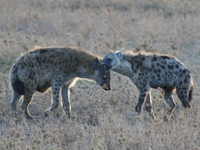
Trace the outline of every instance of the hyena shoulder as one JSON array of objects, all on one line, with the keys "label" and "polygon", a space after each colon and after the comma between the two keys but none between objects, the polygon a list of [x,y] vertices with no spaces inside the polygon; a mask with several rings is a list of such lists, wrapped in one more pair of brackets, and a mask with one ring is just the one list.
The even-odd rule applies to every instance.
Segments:
[{"label": "hyena shoulder", "polygon": [[133,63],[140,64],[141,64],[142,67],[148,69],[152,68],[151,67],[151,62],[152,64],[151,59],[151,55],[143,51],[141,51],[136,54],[132,56],[135,57],[131,59],[135,61],[132,62],[133,65]]}]

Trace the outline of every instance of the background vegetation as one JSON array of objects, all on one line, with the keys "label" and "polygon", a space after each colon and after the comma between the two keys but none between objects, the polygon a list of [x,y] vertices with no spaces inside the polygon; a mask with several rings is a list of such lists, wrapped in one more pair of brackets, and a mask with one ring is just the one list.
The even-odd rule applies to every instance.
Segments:
[{"label": "background vegetation", "polygon": [[[29,149],[59,150],[64,149],[78,149],[82,150],[91,149],[107,149],[111,150],[118,149],[157,150],[190,149],[196,150],[200,149],[200,104],[199,97],[200,93],[199,89],[200,83],[199,79],[200,67],[200,2],[196,0],[122,0],[80,0],[71,0],[67,1],[63,0],[33,0],[29,1],[25,0],[1,0],[0,11],[0,105],[0,149],[10,149],[14,150]],[[44,117],[44,111],[50,104],[51,94],[50,90],[44,94],[36,93],[30,108],[31,114],[41,116],[37,119],[32,121],[25,119],[18,106],[18,117],[14,118],[11,114],[10,102],[12,94],[8,79],[10,70],[12,65],[19,56],[35,46],[74,46],[79,47],[96,55],[103,56],[108,53],[111,49],[118,50],[123,47],[134,51],[143,50],[152,52],[169,54],[175,56],[179,59],[191,70],[195,84],[194,99],[192,102],[193,109],[189,110],[185,110],[178,99],[176,95],[174,95],[177,106],[172,119],[168,122],[164,122],[164,117],[169,108],[163,99],[162,94],[159,90],[152,90],[153,105],[156,116],[155,120],[151,119],[146,111],[142,111],[141,115],[135,114],[135,107],[137,100],[137,89],[127,78],[113,72],[111,84],[112,90],[108,92],[103,91],[96,83],[85,80],[79,80],[77,84],[71,89],[72,113],[72,119],[70,120],[64,117],[60,117],[62,112],[60,108],[47,118]]]}]

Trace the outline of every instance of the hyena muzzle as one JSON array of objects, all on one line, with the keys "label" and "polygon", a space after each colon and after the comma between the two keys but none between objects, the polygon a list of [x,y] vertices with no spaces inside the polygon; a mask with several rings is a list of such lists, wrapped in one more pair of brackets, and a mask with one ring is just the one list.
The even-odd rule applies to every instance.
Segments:
[{"label": "hyena muzzle", "polygon": [[97,57],[89,53],[72,47],[61,48],[63,47],[54,47],[50,48],[41,48],[35,49],[21,56],[16,62],[13,66],[10,73],[10,81],[13,92],[13,97],[11,103],[12,110],[16,113],[16,107],[17,103],[22,97],[24,98],[21,107],[25,114],[25,118],[31,119],[32,117],[29,112],[28,107],[31,103],[32,98],[35,92],[36,91],[44,93],[50,86],[52,90],[52,102],[51,107],[46,110],[45,113],[47,115],[52,111],[59,107],[59,95],[61,94],[62,99],[61,104],[63,108],[63,112],[70,118],[71,105],[70,104],[70,92],[69,88],[75,84],[77,78],[84,78],[94,80],[105,90],[110,90],[110,71],[106,71],[106,68],[101,63]]}]

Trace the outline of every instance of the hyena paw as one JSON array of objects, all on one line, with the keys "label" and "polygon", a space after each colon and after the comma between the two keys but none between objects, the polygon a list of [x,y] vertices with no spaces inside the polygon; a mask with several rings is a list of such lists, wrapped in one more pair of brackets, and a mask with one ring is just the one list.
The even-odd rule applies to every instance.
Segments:
[{"label": "hyena paw", "polygon": [[62,114],[65,115],[66,115],[70,120],[71,116],[69,111]]},{"label": "hyena paw", "polygon": [[153,118],[151,119],[155,119],[155,114],[154,113],[150,113],[150,116]]},{"label": "hyena paw", "polygon": [[26,115],[26,117],[25,115],[26,119],[28,119],[32,120],[34,118],[30,115]]},{"label": "hyena paw", "polygon": [[47,117],[51,115],[52,113],[53,112],[49,109],[46,109],[44,113],[45,117]]},{"label": "hyena paw", "polygon": [[71,118],[71,114],[70,116],[71,112],[70,109],[66,108],[64,108],[63,113],[63,115],[68,116],[69,120]]},{"label": "hyena paw", "polygon": [[185,103],[183,103],[183,106],[186,108],[192,108],[189,102]]},{"label": "hyena paw", "polygon": [[149,112],[152,112],[152,106],[148,106],[150,105],[146,106],[145,105],[145,109]]},{"label": "hyena paw", "polygon": [[45,117],[48,117],[50,114],[47,112],[44,113]]},{"label": "hyena paw", "polygon": [[171,116],[169,115],[164,117],[164,122],[168,122],[171,118]]},{"label": "hyena paw", "polygon": [[12,111],[12,115],[13,117],[17,117],[17,115],[16,111]]},{"label": "hyena paw", "polygon": [[137,105],[135,108],[135,110],[137,113],[141,113],[141,106]]}]

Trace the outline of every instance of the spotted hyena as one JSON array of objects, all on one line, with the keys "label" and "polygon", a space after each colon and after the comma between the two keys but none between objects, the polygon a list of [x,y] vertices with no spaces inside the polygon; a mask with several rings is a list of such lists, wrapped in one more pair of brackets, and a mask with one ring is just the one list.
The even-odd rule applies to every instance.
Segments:
[{"label": "spotted hyena", "polygon": [[164,91],[164,98],[166,102],[171,108],[169,112],[169,118],[176,106],[173,99],[172,94],[174,89],[176,89],[176,92],[184,107],[187,108],[191,108],[190,101],[191,103],[193,92],[193,80],[191,76],[190,71],[176,58],[168,55],[150,54],[152,53],[146,54],[144,52],[140,52],[136,54],[132,53],[134,52],[128,53],[123,53],[124,49],[116,52],[112,52],[106,55],[103,60],[102,64],[106,65],[107,70],[112,70],[125,76],[129,77],[131,81],[135,84],[139,91],[138,102],[135,109],[139,114],[141,111],[141,107],[145,101],[145,108],[154,119],[154,114],[152,108],[151,93],[150,88],[156,88],[161,87]]},{"label": "spotted hyena", "polygon": [[13,98],[11,102],[12,111],[16,111],[17,102],[23,95],[24,99],[21,107],[25,114],[26,118],[32,118],[29,112],[28,107],[30,104],[35,91],[44,92],[51,86],[52,92],[52,103],[50,108],[45,111],[46,116],[51,111],[59,107],[59,92],[62,97],[62,102],[63,110],[70,118],[70,110],[71,110],[69,94],[70,95],[69,88],[74,85],[77,78],[85,78],[94,80],[105,90],[110,90],[110,71],[106,71],[105,66],[104,68],[97,57],[89,53],[76,48],[70,47],[63,48],[61,47],[54,47],[50,48],[41,48],[35,49],[21,56],[16,62],[13,66],[10,73],[10,81],[13,92]]}]

